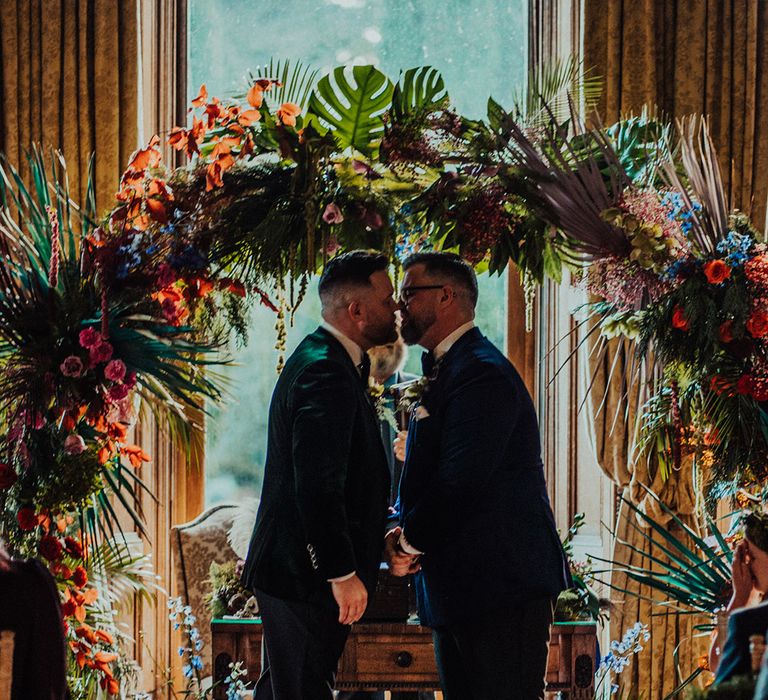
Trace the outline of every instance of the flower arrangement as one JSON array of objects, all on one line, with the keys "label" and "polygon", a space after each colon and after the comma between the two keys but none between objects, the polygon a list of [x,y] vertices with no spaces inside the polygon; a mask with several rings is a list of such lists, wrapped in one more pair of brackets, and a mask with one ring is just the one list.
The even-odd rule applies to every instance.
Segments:
[{"label": "flower arrangement", "polygon": [[236,562],[229,562],[222,564],[212,562],[209,575],[209,580],[211,591],[206,597],[207,602],[212,618],[221,618],[225,616],[248,617],[255,616],[258,612],[258,605],[252,593],[243,587],[240,581],[244,563],[241,559]]}]

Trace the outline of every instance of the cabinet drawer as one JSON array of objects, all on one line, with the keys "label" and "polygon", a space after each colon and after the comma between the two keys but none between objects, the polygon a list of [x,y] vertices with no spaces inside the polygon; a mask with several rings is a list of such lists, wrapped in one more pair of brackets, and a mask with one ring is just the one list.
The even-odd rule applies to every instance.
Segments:
[{"label": "cabinet drawer", "polygon": [[371,678],[379,675],[383,677],[391,677],[398,672],[413,675],[435,676],[436,672],[433,648],[430,641],[418,641],[392,637],[393,638],[363,639],[356,640],[355,659],[356,670],[358,674]]}]

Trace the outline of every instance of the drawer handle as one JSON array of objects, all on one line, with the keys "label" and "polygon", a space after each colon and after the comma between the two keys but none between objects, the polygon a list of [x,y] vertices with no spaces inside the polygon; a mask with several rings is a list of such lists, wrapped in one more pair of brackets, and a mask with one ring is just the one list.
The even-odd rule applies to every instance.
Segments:
[{"label": "drawer handle", "polygon": [[402,651],[397,654],[396,661],[397,666],[403,668],[407,668],[411,666],[413,662],[413,658],[412,654],[406,651]]}]

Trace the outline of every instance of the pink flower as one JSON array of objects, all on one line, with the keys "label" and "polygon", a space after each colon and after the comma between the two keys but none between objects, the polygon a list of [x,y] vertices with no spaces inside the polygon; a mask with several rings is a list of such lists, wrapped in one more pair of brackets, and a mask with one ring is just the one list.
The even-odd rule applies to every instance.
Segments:
[{"label": "pink flower", "polygon": [[102,342],[89,348],[89,353],[92,364],[107,362],[111,359],[113,352],[112,346],[107,342]]},{"label": "pink flower", "polygon": [[130,388],[126,385],[121,383],[116,383],[108,389],[108,393],[109,399],[114,402],[118,402],[126,398],[130,392]]},{"label": "pink flower", "polygon": [[70,455],[78,455],[85,451],[86,447],[84,440],[80,435],[75,433],[66,437],[64,444],[64,451]]},{"label": "pink flower", "polygon": [[332,235],[328,239],[325,249],[325,251],[328,256],[333,256],[342,248],[336,236]]},{"label": "pink flower", "polygon": [[124,382],[129,388],[133,388],[135,386],[137,379],[136,372],[132,370],[127,372]]},{"label": "pink flower", "polygon": [[91,348],[101,343],[101,333],[93,327],[89,327],[79,333],[79,339],[80,345],[85,348]]},{"label": "pink flower", "polygon": [[126,367],[123,361],[116,359],[112,359],[106,366],[104,372],[105,378],[110,381],[119,382],[123,380],[126,374]]},{"label": "pink flower", "polygon": [[73,377],[79,377],[83,374],[84,366],[82,361],[78,356],[70,355],[61,363],[60,368],[61,371],[64,376]]},{"label": "pink flower", "polygon": [[329,224],[335,224],[342,223],[344,219],[343,215],[338,205],[332,202],[327,205],[322,216],[324,221]]}]

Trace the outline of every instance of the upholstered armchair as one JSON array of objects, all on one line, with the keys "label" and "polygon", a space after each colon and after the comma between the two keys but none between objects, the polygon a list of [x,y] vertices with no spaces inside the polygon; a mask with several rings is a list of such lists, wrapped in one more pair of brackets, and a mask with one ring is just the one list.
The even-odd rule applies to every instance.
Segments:
[{"label": "upholstered armchair", "polygon": [[172,544],[177,585],[176,595],[180,596],[186,604],[190,605],[197,620],[197,627],[204,643],[201,653],[203,661],[203,677],[212,675],[210,614],[204,598],[210,592],[208,581],[210,565],[214,562],[221,564],[237,560],[237,555],[228,543],[228,537],[233,521],[239,510],[237,505],[217,505],[205,511],[191,522],[172,527]]}]

